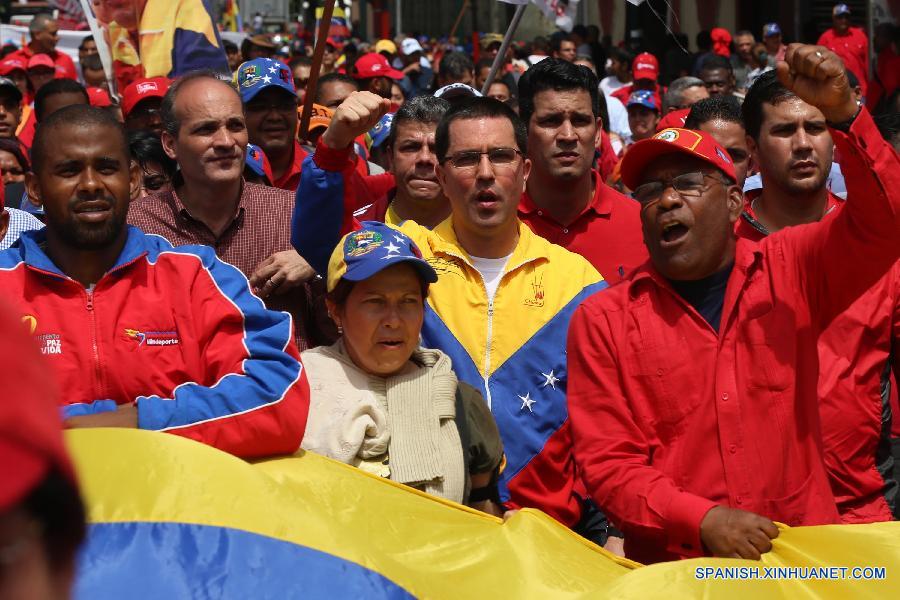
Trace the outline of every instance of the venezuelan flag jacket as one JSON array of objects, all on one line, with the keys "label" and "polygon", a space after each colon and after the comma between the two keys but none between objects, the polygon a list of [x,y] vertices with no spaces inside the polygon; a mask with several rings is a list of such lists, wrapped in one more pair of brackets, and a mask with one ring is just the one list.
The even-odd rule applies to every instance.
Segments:
[{"label": "venezuelan flag jacket", "polygon": [[[439,349],[451,356],[457,377],[481,390],[498,424],[508,462],[500,478],[501,499],[514,507],[537,507],[570,527],[578,522],[581,512],[577,491],[566,403],[566,334],[570,316],[583,299],[607,285],[587,260],[535,235],[526,225],[519,223],[519,241],[504,272],[493,301],[489,301],[483,279],[456,237],[450,218],[431,230],[407,220],[399,228],[413,239],[440,277],[430,288],[422,334],[424,346]],[[314,155],[305,159],[293,221],[293,244],[316,270],[326,274],[329,257],[341,236],[356,227],[352,212],[358,201],[352,188],[353,164],[348,151],[335,151],[320,143]]]},{"label": "venezuelan flag jacket", "polygon": [[293,452],[299,447],[306,424],[309,400],[308,383],[292,339],[292,324],[289,314],[266,310],[261,300],[251,293],[247,279],[234,267],[218,259],[211,248],[203,246],[174,247],[163,238],[129,227],[126,243],[117,262],[90,290],[61,272],[41,248],[46,236],[45,230],[24,233],[16,247],[0,253],[0,285],[4,300],[18,310],[24,325],[30,330],[56,379],[64,405],[107,403],[137,403],[139,428],[164,431],[191,438],[245,458]]}]

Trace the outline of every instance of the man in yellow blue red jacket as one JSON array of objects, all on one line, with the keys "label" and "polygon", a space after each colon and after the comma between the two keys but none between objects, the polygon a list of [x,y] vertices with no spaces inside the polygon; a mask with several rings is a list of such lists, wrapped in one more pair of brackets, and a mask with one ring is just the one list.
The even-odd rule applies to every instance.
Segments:
[{"label": "man in yellow blue red jacket", "polygon": [[[577,528],[584,515],[572,457],[566,398],[566,333],[570,315],[585,297],[607,286],[598,273],[585,259],[539,237],[518,220],[516,211],[531,166],[526,151],[527,133],[524,125],[505,104],[486,98],[475,98],[461,103],[446,114],[436,129],[437,176],[452,207],[451,217],[432,230],[408,220],[399,227],[413,239],[440,277],[431,287],[423,330],[423,346],[438,348],[451,356],[458,378],[480,389],[499,425],[508,463],[500,479],[501,499],[509,508],[538,507],[568,526]],[[341,235],[358,226],[351,215],[361,191],[353,188],[354,155],[351,144],[356,136],[369,130],[388,111],[390,102],[368,92],[355,92],[339,107],[312,156],[304,163],[293,222],[293,244],[319,273],[326,272],[329,256]],[[372,240],[376,243],[394,243],[389,240]]]}]

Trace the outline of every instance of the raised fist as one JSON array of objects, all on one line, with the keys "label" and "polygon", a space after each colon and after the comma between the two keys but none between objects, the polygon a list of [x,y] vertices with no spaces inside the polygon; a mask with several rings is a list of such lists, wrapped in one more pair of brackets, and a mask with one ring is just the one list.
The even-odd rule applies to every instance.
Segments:
[{"label": "raised fist", "polygon": [[390,110],[391,104],[389,100],[367,91],[358,91],[350,94],[337,108],[327,129],[322,135],[322,141],[329,147],[333,149],[341,149],[349,147],[357,136],[365,133],[377,124],[380,119]]},{"label": "raised fist", "polygon": [[825,47],[812,45],[790,44],[786,52],[784,61],[779,61],[777,68],[778,78],[785,87],[792,91],[804,101],[820,109],[830,123],[841,123],[854,117],[858,109],[845,73],[845,66],[840,58]]}]

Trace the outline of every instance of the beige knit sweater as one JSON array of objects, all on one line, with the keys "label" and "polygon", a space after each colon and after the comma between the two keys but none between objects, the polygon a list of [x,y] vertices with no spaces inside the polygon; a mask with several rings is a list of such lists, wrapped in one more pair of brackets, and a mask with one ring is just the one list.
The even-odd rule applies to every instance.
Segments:
[{"label": "beige knit sweater", "polygon": [[301,353],[310,387],[310,412],[302,445],[304,449],[351,464],[389,454],[390,479],[457,502],[463,502],[466,480],[463,449],[455,421],[455,397],[457,382],[450,357],[437,350],[420,348],[414,352],[409,364],[400,374],[386,378],[368,374],[354,364],[340,340],[332,346],[320,347]]}]

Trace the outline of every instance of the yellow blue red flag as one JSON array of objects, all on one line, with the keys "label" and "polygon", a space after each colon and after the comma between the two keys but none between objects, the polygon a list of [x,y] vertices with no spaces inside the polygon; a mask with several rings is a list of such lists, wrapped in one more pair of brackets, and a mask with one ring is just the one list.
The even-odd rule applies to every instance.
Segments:
[{"label": "yellow blue red flag", "polygon": [[[900,523],[783,529],[772,550],[759,562],[719,559],[703,559],[645,567],[612,555],[581,538],[539,511],[523,509],[507,522],[367,474],[346,465],[309,453],[251,464],[185,438],[147,431],[101,429],[71,431],[67,434],[91,520],[88,542],[81,553],[75,597],[96,599],[113,598],[576,598],[795,598],[900,597]],[[810,572],[779,572],[783,579],[762,580],[765,568],[804,568],[873,567],[885,572],[847,571],[845,579],[810,578]],[[738,573],[715,570],[740,567],[760,569],[757,579],[740,578]]]}]

